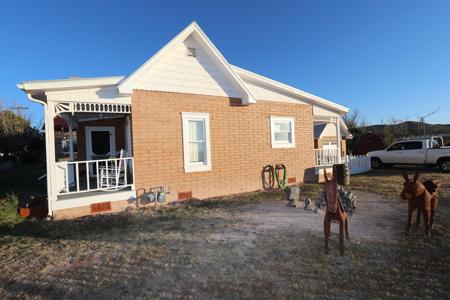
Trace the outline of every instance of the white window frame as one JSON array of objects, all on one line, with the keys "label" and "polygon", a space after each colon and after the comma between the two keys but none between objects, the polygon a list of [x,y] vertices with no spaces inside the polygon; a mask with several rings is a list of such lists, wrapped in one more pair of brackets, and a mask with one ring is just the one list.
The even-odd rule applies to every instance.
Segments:
[{"label": "white window frame", "polygon": [[[272,148],[295,148],[295,118],[293,117],[271,116],[270,116],[271,138],[271,144]],[[291,132],[291,141],[289,142],[284,142],[276,141],[275,138],[275,122],[278,122],[276,121],[285,122],[287,121],[290,122]]]},{"label": "white window frame", "polygon": [[[191,172],[211,171],[211,155],[210,138],[210,134],[209,113],[183,112],[182,113],[182,127],[183,141],[184,163],[184,169],[186,173]],[[189,129],[188,122],[191,120],[200,120],[204,122],[204,126],[206,143],[205,155],[206,157],[205,162],[190,163],[189,154]]]}]

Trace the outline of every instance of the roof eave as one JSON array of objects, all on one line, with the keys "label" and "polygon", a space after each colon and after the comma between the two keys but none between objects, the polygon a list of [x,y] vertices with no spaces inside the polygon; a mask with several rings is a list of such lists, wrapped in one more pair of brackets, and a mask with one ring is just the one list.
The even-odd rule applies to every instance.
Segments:
[{"label": "roof eave", "polygon": [[55,80],[33,81],[25,81],[17,84],[18,88],[24,91],[44,91],[73,89],[92,88],[110,86],[115,86],[123,79],[122,75],[117,77],[106,77],[90,78],[68,79]]},{"label": "roof eave", "polygon": [[272,79],[255,73],[233,65],[232,68],[236,70],[239,75],[243,75],[258,81],[262,82],[270,87],[274,87],[283,91],[294,95],[295,96],[308,99],[316,103],[332,109],[344,114],[348,112],[349,108],[343,106],[335,103],[331,101],[314,95],[303,91]]}]

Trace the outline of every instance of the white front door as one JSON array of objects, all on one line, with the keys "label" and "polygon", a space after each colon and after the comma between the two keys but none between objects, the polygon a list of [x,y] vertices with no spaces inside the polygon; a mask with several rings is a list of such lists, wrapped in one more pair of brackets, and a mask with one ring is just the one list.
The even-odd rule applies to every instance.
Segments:
[{"label": "white front door", "polygon": [[337,150],[338,149],[337,144],[337,142],[324,142],[323,144],[323,148],[324,150],[333,149]]},{"label": "white front door", "polygon": [[338,151],[337,142],[324,142],[322,146],[323,152],[323,158],[325,163],[329,164],[333,164],[338,162]]},{"label": "white front door", "polygon": [[[115,137],[115,127],[91,126],[85,126],[86,142],[86,160],[93,160],[108,159],[116,156]],[[93,169],[90,165],[90,172],[93,176]]]}]

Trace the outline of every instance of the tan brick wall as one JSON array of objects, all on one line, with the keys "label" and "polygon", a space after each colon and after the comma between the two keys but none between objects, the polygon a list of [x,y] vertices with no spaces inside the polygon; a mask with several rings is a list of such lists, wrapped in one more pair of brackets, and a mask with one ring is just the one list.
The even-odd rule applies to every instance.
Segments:
[{"label": "tan brick wall", "polygon": [[122,200],[118,201],[111,201],[111,209],[112,210],[98,213],[91,213],[91,209],[90,205],[83,206],[71,208],[57,210],[53,211],[53,219],[55,220],[68,219],[72,219],[76,218],[90,215],[115,213],[127,210],[128,209],[134,209],[138,208],[136,202],[130,202],[130,200]]},{"label": "tan brick wall", "polygon": [[[314,151],[312,107],[308,105],[263,101],[247,106],[241,106],[239,100],[222,97],[135,90],[132,97],[132,118],[133,152],[135,163],[136,186],[139,195],[156,185],[170,186],[171,191],[170,200],[176,200],[178,192],[192,191],[193,198],[204,198],[258,190],[262,189],[261,170],[267,164],[285,163],[289,177],[296,177],[300,183],[305,179],[314,180]],[[212,171],[188,173],[184,173],[181,112],[202,112],[210,114],[211,153]],[[296,147],[289,149],[271,149],[270,122],[270,115],[295,117],[295,129]]]}]

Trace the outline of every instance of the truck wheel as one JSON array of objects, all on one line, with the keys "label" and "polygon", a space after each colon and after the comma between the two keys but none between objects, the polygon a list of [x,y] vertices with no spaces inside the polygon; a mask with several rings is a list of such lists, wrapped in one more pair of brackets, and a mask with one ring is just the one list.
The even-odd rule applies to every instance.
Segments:
[{"label": "truck wheel", "polygon": [[372,158],[371,161],[371,168],[374,169],[380,169],[382,166],[383,165],[380,159],[378,158]]},{"label": "truck wheel", "polygon": [[439,164],[439,168],[443,171],[449,173],[450,173],[450,158],[447,158],[440,160]]}]

